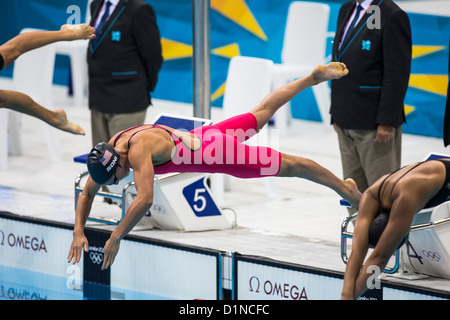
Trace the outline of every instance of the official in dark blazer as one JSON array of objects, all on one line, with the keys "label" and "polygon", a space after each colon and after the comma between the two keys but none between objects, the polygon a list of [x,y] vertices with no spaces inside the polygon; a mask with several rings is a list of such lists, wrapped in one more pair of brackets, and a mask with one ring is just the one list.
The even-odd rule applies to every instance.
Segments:
[{"label": "official in dark blazer", "polygon": [[[354,178],[362,192],[384,174],[391,172],[398,168],[401,162],[401,125],[405,121],[404,100],[409,81],[412,47],[409,17],[391,0],[358,0],[344,3],[339,12],[336,32],[333,44],[332,60],[345,63],[350,72],[346,77],[331,82],[332,95],[330,112],[333,125],[338,135],[344,178]],[[350,32],[355,15],[360,16]],[[357,11],[357,5],[361,5],[361,10]]]},{"label": "official in dark blazer", "polygon": [[[163,62],[160,35],[153,8],[142,0],[94,0],[90,7],[92,19],[90,24],[96,28],[96,38],[90,41],[87,56],[89,80],[89,106],[91,114],[93,145],[101,141],[108,141],[113,134],[132,126],[142,124],[145,120],[145,111],[151,103],[150,92],[154,90],[158,79],[158,73]],[[109,15],[101,27],[104,11],[109,11]]]}]

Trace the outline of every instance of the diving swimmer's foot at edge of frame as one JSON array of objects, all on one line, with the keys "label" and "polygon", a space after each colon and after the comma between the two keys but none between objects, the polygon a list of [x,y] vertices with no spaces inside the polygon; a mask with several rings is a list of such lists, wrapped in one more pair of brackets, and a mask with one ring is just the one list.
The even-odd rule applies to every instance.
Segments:
[{"label": "diving swimmer's foot at edge of frame", "polygon": [[91,26],[87,24],[80,24],[74,25],[66,24],[60,27],[62,31],[67,31],[71,32],[71,40],[86,39],[91,39],[95,38],[95,29]]},{"label": "diving swimmer's foot at edge of frame", "polygon": [[313,78],[316,84],[326,81],[331,80],[338,79],[348,74],[349,71],[344,63],[338,62],[332,62],[328,64],[324,66],[325,65],[318,65],[314,70],[312,73]]},{"label": "diving swimmer's foot at edge of frame", "polygon": [[57,122],[54,126],[59,129],[73,134],[81,135],[85,135],[85,131],[79,126],[75,124],[68,120],[66,113],[63,109],[59,109],[55,111],[55,112],[57,116]]},{"label": "diving swimmer's foot at edge of frame", "polygon": [[347,195],[343,197],[350,203],[350,204],[352,208],[357,209],[358,209],[360,200],[362,195],[360,191],[359,191],[355,181],[353,179],[349,178],[343,181],[347,185],[348,189]]}]

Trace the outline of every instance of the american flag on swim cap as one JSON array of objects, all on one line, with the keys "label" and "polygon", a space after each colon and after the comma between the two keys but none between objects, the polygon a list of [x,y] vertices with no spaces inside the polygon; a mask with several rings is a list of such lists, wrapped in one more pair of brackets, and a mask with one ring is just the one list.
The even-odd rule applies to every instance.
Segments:
[{"label": "american flag on swim cap", "polygon": [[100,161],[104,167],[105,166],[106,166],[110,160],[112,156],[112,153],[110,151],[106,150],[105,151],[105,152],[103,156],[100,160]]}]

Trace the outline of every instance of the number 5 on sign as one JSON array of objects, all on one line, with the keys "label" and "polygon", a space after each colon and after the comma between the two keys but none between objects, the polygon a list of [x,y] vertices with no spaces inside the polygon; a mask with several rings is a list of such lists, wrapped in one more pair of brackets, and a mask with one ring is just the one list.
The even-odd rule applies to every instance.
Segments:
[{"label": "number 5 on sign", "polygon": [[183,190],[183,194],[185,198],[189,204],[194,213],[198,217],[203,217],[210,216],[221,215],[220,211],[216,205],[209,192],[205,184],[205,178],[203,178],[187,186]]},{"label": "number 5 on sign", "polygon": [[[202,212],[206,207],[206,199],[204,195],[203,195],[206,191],[206,189],[205,188],[195,189],[194,199],[194,203],[193,208],[195,212]],[[197,206],[197,202],[199,202],[199,200],[201,204],[199,208],[199,206]]]}]

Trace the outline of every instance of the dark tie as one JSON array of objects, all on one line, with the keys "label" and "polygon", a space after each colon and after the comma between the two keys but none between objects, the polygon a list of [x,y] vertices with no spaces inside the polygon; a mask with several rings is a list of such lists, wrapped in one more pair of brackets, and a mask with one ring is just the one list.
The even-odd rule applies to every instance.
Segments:
[{"label": "dark tie", "polygon": [[352,21],[342,42],[341,49],[342,50],[344,44],[346,44],[349,39],[349,37],[355,27],[356,23],[358,20],[360,13],[363,8],[360,4],[358,4],[356,9],[356,13],[353,20]]},{"label": "dark tie", "polygon": [[109,10],[112,2],[108,1],[107,0],[105,10],[103,15],[98,26],[95,31],[96,38],[93,39],[94,45],[98,40],[102,30],[108,19],[109,15]]}]

